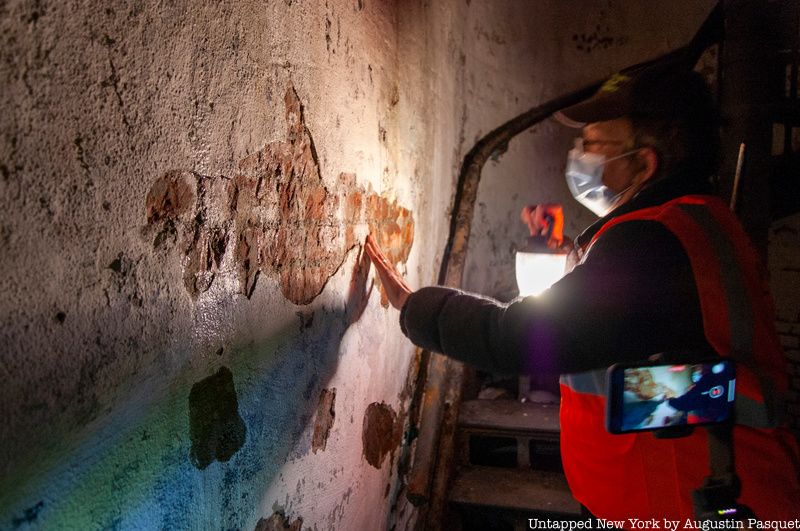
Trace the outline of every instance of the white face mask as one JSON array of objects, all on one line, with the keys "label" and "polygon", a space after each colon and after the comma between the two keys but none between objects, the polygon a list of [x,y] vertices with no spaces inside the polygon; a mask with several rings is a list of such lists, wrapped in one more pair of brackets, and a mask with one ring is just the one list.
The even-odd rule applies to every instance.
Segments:
[{"label": "white face mask", "polygon": [[608,159],[602,154],[584,152],[583,139],[577,138],[573,149],[569,151],[566,172],[566,180],[573,197],[579,202],[600,217],[607,215],[612,209],[621,195],[626,191],[616,193],[602,183],[602,179],[605,163],[627,156],[639,150],[635,149]]}]

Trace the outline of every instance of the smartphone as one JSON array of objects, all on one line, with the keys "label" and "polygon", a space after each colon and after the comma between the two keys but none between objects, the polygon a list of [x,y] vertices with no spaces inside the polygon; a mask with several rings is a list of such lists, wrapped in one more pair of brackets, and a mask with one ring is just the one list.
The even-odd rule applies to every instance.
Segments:
[{"label": "smartphone", "polygon": [[638,364],[618,364],[609,368],[607,374],[607,404],[606,425],[608,432],[616,434],[656,430],[685,425],[701,425],[725,422],[732,418],[735,393],[735,374],[733,361],[726,359],[719,358],[684,364],[665,364],[661,362]]}]

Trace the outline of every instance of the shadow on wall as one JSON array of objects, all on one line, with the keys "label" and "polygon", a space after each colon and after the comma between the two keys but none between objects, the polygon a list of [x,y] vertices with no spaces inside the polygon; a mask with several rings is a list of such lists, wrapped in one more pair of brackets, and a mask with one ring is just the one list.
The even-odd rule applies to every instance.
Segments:
[{"label": "shadow on wall", "polygon": [[[336,369],[342,337],[365,310],[372,287],[367,290],[368,258],[358,250],[346,301],[338,308],[315,307],[303,310],[299,326],[294,320],[264,338],[241,333],[199,379],[188,362],[172,380],[153,378],[132,391],[113,411],[89,425],[67,453],[61,452],[26,468],[21,477],[4,478],[0,501],[0,528],[114,529],[125,528],[255,528],[263,494],[292,450],[301,454],[325,450],[324,442],[335,419],[334,396],[322,392]],[[285,297],[296,304],[309,305],[358,245],[354,235],[356,226],[366,223],[395,263],[407,260],[415,228],[409,211],[355,186],[355,176],[343,174],[333,194],[322,184],[311,137],[304,125],[300,103],[292,87],[286,94],[288,141],[275,143],[241,161],[242,173],[232,179],[203,177],[190,172],[171,172],[157,180],[147,197],[147,235],[155,248],[175,247],[182,259],[185,289],[194,299],[211,287],[227,254],[232,253],[242,294],[250,297],[259,274],[276,276]],[[392,413],[365,418],[364,429],[392,432],[392,446],[399,446],[402,421]],[[330,413],[312,441],[300,441],[317,407]],[[368,462],[379,469],[383,456],[395,448],[370,445]],[[376,437],[366,433],[365,442]]]}]

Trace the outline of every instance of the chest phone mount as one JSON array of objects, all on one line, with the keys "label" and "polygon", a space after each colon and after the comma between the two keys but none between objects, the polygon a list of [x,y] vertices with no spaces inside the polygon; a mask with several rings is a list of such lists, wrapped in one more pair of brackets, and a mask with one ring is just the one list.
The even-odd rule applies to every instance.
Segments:
[{"label": "chest phone mount", "polygon": [[[735,380],[733,376],[733,361],[728,358],[721,358],[712,352],[681,352],[660,353],[638,365],[614,366],[608,370],[607,403],[607,428],[612,433],[627,433],[647,430],[660,440],[686,437],[692,435],[695,429],[706,429],[708,436],[710,473],[699,487],[692,492],[694,514],[698,520],[721,521],[739,520],[744,521],[755,516],[752,510],[737,501],[741,493],[741,482],[735,471],[734,445],[733,441],[734,413],[732,409],[735,390]],[[666,371],[679,371],[691,366],[698,372],[707,365],[718,371],[717,380],[705,385],[701,376],[692,375],[692,382],[683,397],[666,399],[662,401],[675,403],[690,395],[708,397],[727,398],[731,408],[722,415],[707,415],[706,419],[694,425],[686,422],[686,417],[680,422],[666,426],[639,427],[626,429],[624,406],[625,402],[637,404],[627,396],[631,391],[630,375],[639,376],[642,370],[660,368]],[[725,363],[725,371],[715,369],[721,362]],[[729,379],[727,385],[719,385],[719,381],[725,381],[724,376]],[[658,385],[651,377],[650,383],[657,389]],[[705,360],[701,364],[696,360]]]}]

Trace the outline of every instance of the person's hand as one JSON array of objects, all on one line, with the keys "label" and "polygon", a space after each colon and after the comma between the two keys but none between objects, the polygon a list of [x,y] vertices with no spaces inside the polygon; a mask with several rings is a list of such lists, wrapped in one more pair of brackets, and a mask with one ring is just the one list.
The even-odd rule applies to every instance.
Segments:
[{"label": "person's hand", "polygon": [[397,309],[401,309],[412,291],[406,282],[389,261],[388,259],[378,246],[371,234],[368,234],[365,244],[365,249],[367,254],[374,265],[390,304]]},{"label": "person's hand", "polygon": [[563,232],[564,224],[564,218],[562,206],[557,203],[548,203],[537,205],[528,205],[523,208],[520,215],[521,221],[527,225],[531,236],[545,235],[549,236],[548,241],[548,246],[552,248],[557,248],[561,246],[564,240]]}]

